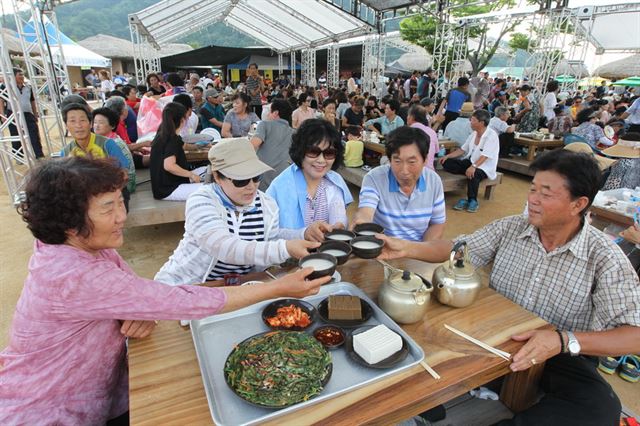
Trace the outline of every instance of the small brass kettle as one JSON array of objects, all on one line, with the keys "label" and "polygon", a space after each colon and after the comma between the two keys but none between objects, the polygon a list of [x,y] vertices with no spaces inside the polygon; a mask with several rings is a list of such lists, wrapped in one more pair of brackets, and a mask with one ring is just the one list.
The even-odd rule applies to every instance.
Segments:
[{"label": "small brass kettle", "polygon": [[402,324],[410,324],[422,320],[426,312],[428,303],[433,289],[432,283],[418,275],[407,270],[401,270],[390,265],[385,262],[378,261],[384,265],[385,276],[385,280],[380,288],[378,296],[378,303],[381,309],[386,313],[395,321]]},{"label": "small brass kettle", "polygon": [[[469,260],[467,241],[459,241],[454,245],[450,254],[449,262],[437,267],[433,274],[433,282],[437,299],[440,303],[454,307],[465,307],[470,305],[474,302],[481,287],[481,280],[479,275]],[[462,255],[457,255],[462,251]]]}]

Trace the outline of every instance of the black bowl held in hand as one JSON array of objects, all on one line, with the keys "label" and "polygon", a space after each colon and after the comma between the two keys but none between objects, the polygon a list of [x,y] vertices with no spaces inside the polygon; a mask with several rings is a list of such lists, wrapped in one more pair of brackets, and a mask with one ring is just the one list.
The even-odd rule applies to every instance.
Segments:
[{"label": "black bowl held in hand", "polygon": [[341,241],[325,241],[317,250],[317,252],[322,253],[329,254],[337,258],[338,265],[345,264],[349,257],[352,252],[352,249],[349,243]]},{"label": "black bowl held in hand", "polygon": [[316,253],[303,257],[299,262],[299,266],[303,268],[311,267],[315,270],[305,278],[311,280],[326,276],[330,276],[334,274],[338,261],[335,256],[324,253]]},{"label": "black bowl held in hand", "polygon": [[356,225],[353,230],[357,236],[373,236],[377,233],[380,234],[384,233],[384,229],[381,225],[371,222],[367,223],[363,223]]},{"label": "black bowl held in hand", "polygon": [[336,229],[332,231],[325,234],[325,241],[335,241],[350,242],[356,235],[355,233],[347,230],[341,229]]},{"label": "black bowl held in hand", "polygon": [[384,245],[384,241],[374,237],[375,236],[360,236],[355,238],[351,242],[351,246],[354,254],[359,257],[365,259],[371,259],[375,258],[381,254]]}]

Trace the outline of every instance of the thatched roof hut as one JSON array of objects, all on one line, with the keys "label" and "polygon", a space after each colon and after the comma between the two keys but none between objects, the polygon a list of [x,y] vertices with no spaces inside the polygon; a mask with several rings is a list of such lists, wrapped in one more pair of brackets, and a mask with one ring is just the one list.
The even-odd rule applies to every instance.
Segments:
[{"label": "thatched roof hut", "polygon": [[619,79],[637,75],[640,75],[640,54],[635,54],[614,62],[601,66],[594,71],[594,75],[610,79]]},{"label": "thatched roof hut", "polygon": [[[103,34],[99,34],[77,42],[82,46],[99,54],[105,57],[113,59],[133,59],[134,51],[133,43],[131,41]],[[174,43],[163,46],[160,51],[160,57],[170,56],[192,50],[191,45]]]}]

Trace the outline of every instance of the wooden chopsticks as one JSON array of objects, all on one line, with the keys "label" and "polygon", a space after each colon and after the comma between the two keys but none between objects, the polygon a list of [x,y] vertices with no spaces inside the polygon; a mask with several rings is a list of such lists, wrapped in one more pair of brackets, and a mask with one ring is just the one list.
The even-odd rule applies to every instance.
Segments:
[{"label": "wooden chopsticks", "polygon": [[420,361],[421,366],[435,379],[437,380],[441,379],[441,376],[431,367],[429,365],[426,361],[422,360],[423,361]]},{"label": "wooden chopsticks", "polygon": [[492,353],[508,361],[510,360],[511,354],[505,351],[495,348],[460,331],[444,323],[444,327],[450,331],[479,346]]}]

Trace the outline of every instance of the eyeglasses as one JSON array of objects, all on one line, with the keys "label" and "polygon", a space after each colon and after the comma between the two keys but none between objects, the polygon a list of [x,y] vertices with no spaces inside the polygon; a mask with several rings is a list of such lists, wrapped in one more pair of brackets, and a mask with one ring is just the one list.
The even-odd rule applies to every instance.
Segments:
[{"label": "eyeglasses", "polygon": [[248,182],[252,181],[256,183],[260,182],[261,178],[261,175],[248,179],[237,180],[235,179],[231,179],[219,172],[217,172],[220,177],[226,179],[230,180],[235,187],[237,188],[241,188],[245,187],[250,183]]},{"label": "eyeglasses", "polygon": [[336,149],[332,147],[322,150],[317,146],[312,146],[306,150],[305,156],[312,158],[318,158],[322,154],[325,160],[335,160],[337,153]]}]

